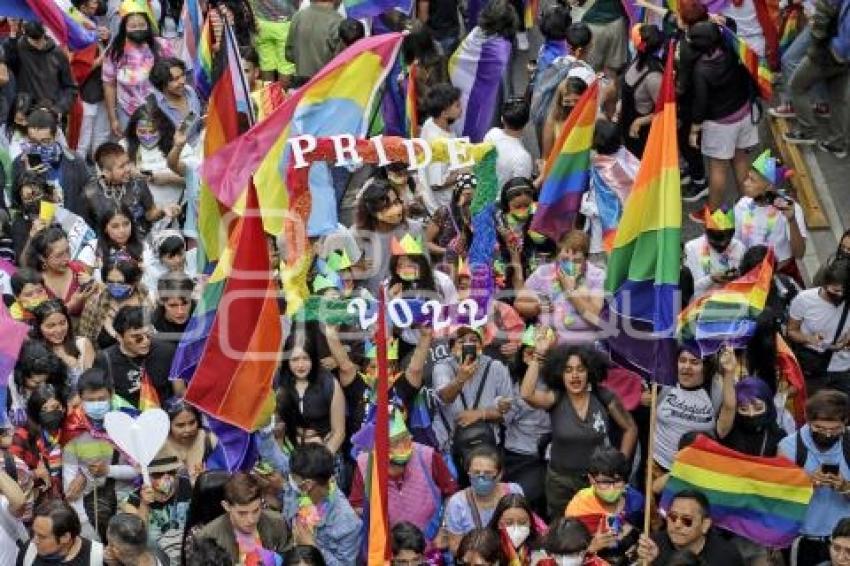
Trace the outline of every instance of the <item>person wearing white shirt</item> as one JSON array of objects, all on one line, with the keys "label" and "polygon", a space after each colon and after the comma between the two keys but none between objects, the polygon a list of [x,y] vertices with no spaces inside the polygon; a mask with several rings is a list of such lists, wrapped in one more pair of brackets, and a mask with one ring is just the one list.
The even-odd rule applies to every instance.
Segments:
[{"label": "person wearing white shirt", "polygon": [[[430,144],[438,139],[455,137],[451,130],[451,126],[461,115],[461,91],[449,83],[435,85],[429,92],[426,101],[426,107],[431,115],[423,124],[419,137]],[[449,205],[457,172],[450,172],[448,164],[433,162],[419,171],[425,193],[432,192],[432,198],[426,199],[436,202],[437,207]]]},{"label": "person wearing white shirt", "polygon": [[505,102],[502,107],[501,117],[502,127],[490,129],[484,137],[484,142],[492,143],[497,151],[496,171],[499,193],[506,182],[516,177],[533,178],[533,160],[531,154],[527,151],[522,142],[523,131],[529,120],[530,114],[529,107],[523,98],[512,98]]},{"label": "person wearing white shirt", "polygon": [[685,245],[685,264],[690,271],[694,281],[694,299],[698,298],[714,288],[718,288],[739,276],[738,267],[741,259],[746,249],[740,241],[734,238],[735,221],[732,210],[726,211],[718,209],[712,213],[707,207],[704,211],[705,225],[705,234],[689,241]]}]

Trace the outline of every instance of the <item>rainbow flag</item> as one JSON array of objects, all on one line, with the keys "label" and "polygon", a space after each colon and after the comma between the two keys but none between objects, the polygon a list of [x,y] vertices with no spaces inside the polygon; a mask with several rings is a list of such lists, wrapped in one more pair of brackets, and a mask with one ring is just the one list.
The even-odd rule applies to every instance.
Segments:
[{"label": "rainbow flag", "polygon": [[805,405],[807,397],[805,379],[800,365],[794,353],[781,334],[776,332],[776,355],[777,377],[780,382],[784,381],[789,387],[793,387],[796,392],[793,398],[787,402],[787,407],[794,417],[798,427],[804,425],[806,421],[805,414]]},{"label": "rainbow flag", "polygon": [[70,0],[3,0],[0,4],[0,17],[5,17],[33,21],[41,21],[60,44],[67,45],[70,50],[77,51],[85,48],[97,41],[96,25],[71,4]]},{"label": "rainbow flag", "polygon": [[380,287],[378,299],[378,315],[375,341],[377,348],[378,379],[375,385],[377,397],[375,421],[374,444],[369,456],[368,469],[367,497],[368,505],[366,519],[363,524],[367,530],[367,548],[366,553],[368,566],[385,566],[390,556],[388,508],[389,427],[389,375],[388,366],[386,308],[384,308],[386,299],[384,289]]},{"label": "rainbow flag", "polygon": [[743,347],[756,330],[756,318],[764,308],[773,276],[774,260],[771,250],[759,265],[740,277],[704,295],[683,309],[678,318],[677,333],[681,341],[697,344],[703,356],[714,354],[725,344]]},{"label": "rainbow flag", "polygon": [[293,94],[261,123],[230,143],[204,162],[202,174],[220,202],[229,207],[239,209],[238,203],[253,174],[259,191],[259,199],[266,231],[275,235],[282,232],[287,211],[292,210],[306,226],[310,235],[321,235],[337,229],[337,205],[328,167],[321,165],[312,166],[309,177],[309,192],[289,194],[286,175],[293,156],[288,140],[299,135],[327,136],[337,134],[363,135],[368,127],[373,110],[380,99],[378,94],[397,56],[403,35],[397,32],[366,38],[349,47],[329,63],[305,85]]},{"label": "rainbow flag", "polygon": [[694,443],[677,454],[661,499],[661,509],[668,509],[673,496],[682,490],[695,489],[706,495],[710,503],[713,524],[761,545],[773,548],[787,547],[798,534],[813,493],[813,487],[806,473],[784,457],[763,458],[742,454],[700,435]]},{"label": "rainbow flag", "polygon": [[538,207],[532,221],[531,230],[545,235],[557,242],[567,232],[571,230],[579,210],[583,193],[587,190],[590,178],[591,160],[590,152],[592,145],[598,108],[599,83],[595,81],[584,93],[567,118],[548,158],[544,168],[544,182],[538,201]]},{"label": "rainbow flag", "polygon": [[795,4],[790,4],[782,10],[782,19],[780,27],[780,33],[779,44],[780,54],[784,54],[799,34],[801,30],[802,6]]},{"label": "rainbow flag", "polygon": [[411,0],[343,0],[346,12],[346,17],[354,19],[362,19],[376,17],[391,10],[396,10],[408,15],[412,13],[413,4]]},{"label": "rainbow flag", "polygon": [[405,100],[405,116],[407,137],[413,138],[418,136],[419,128],[418,103],[416,89],[417,63],[412,63],[409,68],[407,80]]},{"label": "rainbow flag", "polygon": [[539,9],[539,0],[525,0],[524,10],[523,11],[524,25],[526,30],[531,30],[534,26]]},{"label": "rainbow flag", "polygon": [[462,115],[458,121],[463,136],[468,136],[473,143],[479,143],[492,125],[494,117],[498,110],[497,106],[502,80],[511,56],[511,42],[500,36],[489,36],[479,27],[475,27],[464,39],[449,60],[448,67],[450,79],[453,85],[461,90]]},{"label": "rainbow flag", "polygon": [[[254,430],[270,394],[272,380],[277,367],[282,337],[280,314],[277,301],[278,289],[272,274],[266,246],[256,244],[265,240],[256,189],[252,183],[247,193],[245,214],[234,229],[232,245],[228,247],[229,257],[222,259],[207,285],[223,286],[217,309],[203,314],[213,318],[202,354],[186,392],[185,399],[203,411],[219,420],[247,431]],[[229,273],[226,280],[221,279],[225,271]]]},{"label": "rainbow flag", "polygon": [[[605,284],[606,291],[613,294],[607,305],[608,317],[621,331],[609,339],[612,356],[628,368],[662,383],[676,383],[673,337],[678,306],[678,288],[681,260],[681,222],[682,218],[678,146],[676,134],[676,112],[672,49],[668,55],[657,108],[653,118],[644,155],[625,205],[609,258]],[[646,331],[645,336],[634,332],[636,327]]]},{"label": "rainbow flag", "polygon": [[251,93],[251,98],[254,103],[256,116],[256,121],[260,121],[270,114],[286,100],[287,93],[279,81],[272,81],[261,88]]},{"label": "rainbow flag", "polygon": [[741,62],[750,74],[757,85],[761,98],[767,101],[771,100],[773,87],[773,74],[767,64],[767,60],[758,56],[758,55],[744,40],[740,38],[729,29],[721,26],[724,37],[729,47],[738,55]]},{"label": "rainbow flag", "polygon": [[194,76],[194,86],[199,96],[203,100],[208,100],[211,95],[213,83],[213,49],[214,33],[210,15],[208,14],[200,31],[200,36],[198,40],[194,55],[194,61],[192,65]]},{"label": "rainbow flag", "polygon": [[158,394],[150,379],[147,371],[143,369],[140,381],[140,387],[139,410],[143,412],[144,411],[153,408],[158,408],[161,406]]},{"label": "rainbow flag", "polygon": [[0,423],[8,422],[6,411],[9,380],[17,362],[21,347],[26,339],[29,329],[27,324],[14,320],[4,304],[0,303],[0,335],[4,336],[0,344]]}]

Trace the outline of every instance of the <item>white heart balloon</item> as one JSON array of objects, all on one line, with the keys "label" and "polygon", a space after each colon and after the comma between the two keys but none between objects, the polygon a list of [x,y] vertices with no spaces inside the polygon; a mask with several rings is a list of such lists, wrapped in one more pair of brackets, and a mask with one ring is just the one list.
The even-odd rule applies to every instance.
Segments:
[{"label": "white heart balloon", "polygon": [[141,466],[145,483],[150,484],[147,467],[157,454],[165,443],[170,430],[170,423],[167,413],[160,409],[156,408],[144,411],[136,419],[121,411],[111,411],[105,415],[104,427],[108,435],[123,452]]}]

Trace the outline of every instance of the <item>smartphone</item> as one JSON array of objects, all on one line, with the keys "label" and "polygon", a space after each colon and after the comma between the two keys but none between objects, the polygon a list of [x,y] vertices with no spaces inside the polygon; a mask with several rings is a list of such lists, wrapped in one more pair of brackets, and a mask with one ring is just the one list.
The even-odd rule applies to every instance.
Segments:
[{"label": "smartphone", "polygon": [[30,168],[33,169],[42,165],[42,159],[39,153],[27,153],[27,162]]},{"label": "smartphone", "polygon": [[474,344],[462,344],[461,356],[463,363],[466,363],[470,358],[474,361],[477,357],[477,346]]},{"label": "smartphone", "polygon": [[821,473],[825,474],[834,475],[839,475],[839,464],[822,464],[820,469]]},{"label": "smartphone", "polygon": [[180,131],[184,134],[189,132],[194,126],[197,119],[197,115],[194,111],[190,111],[179,126]]},{"label": "smartphone", "polygon": [[606,518],[606,524],[609,532],[612,532],[615,536],[619,536],[622,529],[622,524],[619,516],[615,515],[608,515]]}]

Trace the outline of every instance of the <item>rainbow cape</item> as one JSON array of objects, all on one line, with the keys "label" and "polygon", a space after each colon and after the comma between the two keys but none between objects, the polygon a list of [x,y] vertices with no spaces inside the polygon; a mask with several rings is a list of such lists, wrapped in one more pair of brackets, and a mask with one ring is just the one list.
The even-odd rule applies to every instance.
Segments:
[{"label": "rainbow cape", "polygon": [[788,546],[798,534],[813,493],[812,484],[806,473],[784,457],[763,458],[742,454],[700,435],[694,443],[677,454],[661,499],[661,509],[668,509],[673,496],[682,490],[695,489],[706,495],[710,503],[712,520],[715,525],[767,547],[780,548]]},{"label": "rainbow cape", "polygon": [[256,183],[266,231],[275,234],[282,233],[286,211],[292,210],[307,224],[309,235],[322,235],[337,228],[336,200],[327,166],[319,164],[311,168],[309,178],[309,193],[289,194],[286,173],[293,158],[288,139],[300,135],[327,136],[337,134],[350,134],[358,137],[365,134],[382,85],[397,56],[403,35],[398,32],[361,39],[337,56],[306,84],[293,94],[264,120],[204,162],[202,174],[220,202],[229,207],[241,209],[237,204],[253,174]]},{"label": "rainbow cape", "polygon": [[67,45],[70,50],[75,51],[83,49],[97,41],[96,25],[84,15],[68,0],[3,0],[0,4],[0,17],[4,17],[42,22],[60,44]]},{"label": "rainbow cape", "polygon": [[593,140],[597,113],[599,88],[598,81],[595,82],[586,90],[567,118],[548,158],[544,168],[544,183],[539,196],[537,211],[534,215],[530,229],[545,235],[557,243],[563,235],[571,230],[579,210],[583,193],[587,190],[590,178],[591,161],[590,152]]},{"label": "rainbow cape", "polygon": [[721,27],[722,32],[728,46],[738,55],[741,62],[750,74],[757,85],[761,98],[767,101],[771,100],[772,96],[773,83],[773,75],[767,64],[767,60],[761,57],[743,40],[726,27]]},{"label": "rainbow cape", "polygon": [[475,143],[481,142],[493,123],[503,76],[509,62],[511,53],[511,43],[502,37],[486,35],[480,27],[475,27],[463,40],[449,60],[448,64],[449,76],[453,85],[461,90],[462,115],[458,121],[463,136],[467,136]]},{"label": "rainbow cape", "polygon": [[0,404],[0,424],[8,421],[6,413],[6,403],[8,392],[9,378],[13,371],[17,362],[21,347],[27,336],[29,329],[27,324],[14,320],[4,304],[0,304],[0,335],[4,336],[0,344]]},{"label": "rainbow cape", "polygon": [[[204,348],[186,392],[185,399],[206,413],[224,422],[247,431],[254,430],[270,396],[272,379],[276,370],[282,337],[280,314],[277,301],[278,289],[272,274],[266,246],[256,244],[266,242],[259,210],[256,190],[252,184],[247,194],[246,213],[235,227],[228,256],[222,258],[208,285],[223,285],[217,310],[203,314],[213,318]],[[230,273],[226,280],[222,280],[225,269]]]},{"label": "rainbow cape", "polygon": [[772,280],[774,261],[773,254],[770,250],[761,263],[747,273],[717,289],[711,291],[690,304],[679,315],[677,325],[677,333],[681,342],[696,344],[703,356],[714,354],[725,344],[743,347],[756,330],[756,317],[763,311]]},{"label": "rainbow cape", "polygon": [[[651,126],[645,151],[631,191],[627,199],[609,258],[605,284],[605,290],[613,294],[607,305],[607,317],[620,331],[608,340],[612,355],[620,363],[644,376],[665,383],[675,383],[673,329],[679,308],[677,292],[681,265],[681,202],[679,156],[676,133],[676,110],[672,50],[668,55],[657,108]],[[634,331],[638,328],[646,333],[641,335]]]}]

